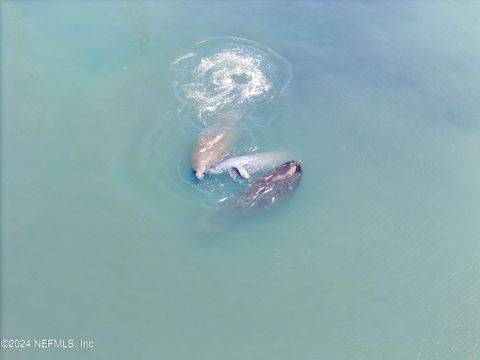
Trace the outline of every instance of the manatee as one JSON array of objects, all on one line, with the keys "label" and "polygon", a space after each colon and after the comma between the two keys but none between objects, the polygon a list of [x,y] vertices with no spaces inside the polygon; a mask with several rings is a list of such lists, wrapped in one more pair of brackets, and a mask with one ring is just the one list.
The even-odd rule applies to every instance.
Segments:
[{"label": "manatee", "polygon": [[206,172],[210,170],[211,166],[221,161],[227,157],[231,149],[231,147],[236,135],[236,130],[234,126],[241,117],[240,113],[221,114],[213,124],[199,134],[192,156],[192,165],[197,179],[202,180]]},{"label": "manatee", "polygon": [[234,200],[234,205],[239,208],[265,208],[277,203],[285,198],[291,191],[295,189],[299,182],[302,175],[302,166],[300,160],[292,160],[274,168],[244,189]]},{"label": "manatee", "polygon": [[211,174],[220,174],[225,172],[229,173],[231,177],[236,178],[238,175],[249,180],[252,174],[258,171],[267,169],[272,167],[279,163],[281,159],[286,157],[287,155],[276,152],[269,152],[267,153],[256,153],[248,155],[229,158],[218,163],[211,167],[208,173]]}]

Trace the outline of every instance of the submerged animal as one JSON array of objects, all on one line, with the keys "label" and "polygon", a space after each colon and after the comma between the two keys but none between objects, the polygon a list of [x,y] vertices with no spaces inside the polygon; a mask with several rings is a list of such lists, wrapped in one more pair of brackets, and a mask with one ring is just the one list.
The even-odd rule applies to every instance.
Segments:
[{"label": "submerged animal", "polygon": [[245,179],[249,179],[253,173],[266,168],[275,166],[281,159],[286,157],[285,155],[277,152],[271,152],[269,153],[259,153],[242,156],[234,157],[224,160],[212,166],[208,172],[210,174],[220,174],[226,172],[228,172],[232,178],[236,178],[238,175]]},{"label": "submerged animal", "polygon": [[234,133],[232,129],[210,129],[200,133],[197,143],[192,155],[192,165],[197,179],[202,180],[206,172],[210,170],[211,166],[223,160],[228,154],[230,150],[230,146],[233,141]]},{"label": "submerged animal", "polygon": [[201,181],[204,177],[205,173],[209,171],[212,166],[220,162],[226,158],[230,152],[231,146],[235,138],[236,132],[234,125],[239,119],[239,115],[236,114],[232,116],[223,116],[217,119],[215,123],[199,134],[195,147],[192,154],[192,166],[195,173],[195,177]]},{"label": "submerged animal", "polygon": [[263,176],[248,186],[243,192],[238,195],[234,201],[234,206],[241,208],[264,208],[273,205],[287,196],[297,186],[302,175],[302,168],[300,160],[292,160],[272,169]]}]

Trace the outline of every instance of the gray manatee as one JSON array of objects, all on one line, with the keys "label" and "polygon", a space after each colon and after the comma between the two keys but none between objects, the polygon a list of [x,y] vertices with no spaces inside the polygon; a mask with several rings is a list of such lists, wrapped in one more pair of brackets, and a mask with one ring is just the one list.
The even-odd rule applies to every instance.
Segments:
[{"label": "gray manatee", "polygon": [[299,183],[302,173],[302,168],[300,160],[292,160],[272,169],[263,176],[251,184],[241,193],[234,199],[234,206],[241,208],[265,208],[277,203],[288,195]]},{"label": "gray manatee", "polygon": [[225,172],[229,173],[231,177],[235,178],[239,175],[245,179],[249,179],[253,173],[261,170],[265,170],[274,166],[279,163],[280,163],[281,159],[285,159],[287,155],[277,152],[270,152],[266,153],[255,153],[243,156],[233,157],[222,161],[212,166],[208,172],[210,174],[220,174]]}]

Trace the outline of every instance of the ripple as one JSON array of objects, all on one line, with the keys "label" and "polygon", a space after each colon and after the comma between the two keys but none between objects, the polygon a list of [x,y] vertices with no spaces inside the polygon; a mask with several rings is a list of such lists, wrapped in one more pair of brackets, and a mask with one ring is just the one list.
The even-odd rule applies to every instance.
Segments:
[{"label": "ripple", "polygon": [[[191,165],[191,155],[198,133],[198,129],[189,125],[189,119],[183,117],[177,112],[169,112],[163,116],[162,120],[146,125],[136,143],[131,145],[132,156],[130,168],[136,168],[136,177],[140,179],[148,179],[147,184],[142,184],[143,190],[150,194],[161,193],[186,203],[212,209],[219,209],[225,207],[229,199],[235,196],[246,184],[248,180],[240,179],[233,179],[227,174],[211,176],[207,175],[201,182],[195,179]],[[243,124],[236,124],[237,139],[230,152],[229,156],[238,156],[266,150],[259,143],[269,146],[267,134],[251,129],[247,122]]]},{"label": "ripple", "polygon": [[192,107],[201,124],[205,125],[209,123],[210,119],[221,113],[233,113],[242,114],[249,109],[249,105],[256,105],[267,102],[284,89],[290,80],[291,76],[291,67],[288,61],[272,50],[258,43],[244,39],[232,37],[222,37],[209,39],[196,44],[192,50],[174,60],[171,65],[171,71],[173,78],[173,90],[178,99]]}]

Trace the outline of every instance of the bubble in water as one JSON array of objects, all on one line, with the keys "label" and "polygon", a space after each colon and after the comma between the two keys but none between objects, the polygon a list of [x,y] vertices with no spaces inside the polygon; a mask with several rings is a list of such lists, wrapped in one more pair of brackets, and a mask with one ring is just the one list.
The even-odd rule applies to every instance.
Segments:
[{"label": "bubble in water", "polygon": [[205,124],[210,116],[222,113],[240,113],[244,112],[248,104],[260,104],[270,100],[285,88],[291,78],[291,70],[289,62],[272,50],[255,42],[239,38],[224,37],[207,40],[196,44],[192,51],[177,58],[171,65],[174,92],[181,101],[192,105],[200,121]]}]

